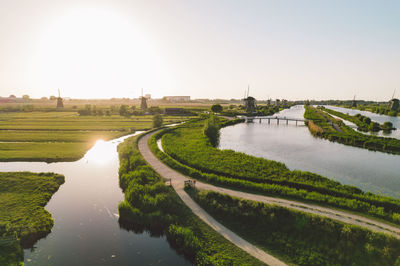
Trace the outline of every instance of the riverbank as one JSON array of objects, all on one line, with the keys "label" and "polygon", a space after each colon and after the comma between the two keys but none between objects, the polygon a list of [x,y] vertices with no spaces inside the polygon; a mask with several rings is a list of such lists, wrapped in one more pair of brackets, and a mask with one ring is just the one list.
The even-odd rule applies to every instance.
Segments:
[{"label": "riverbank", "polygon": [[[339,228],[345,224],[357,224],[363,220],[364,224],[360,223],[362,227],[354,226],[350,226],[349,234],[355,236],[359,230],[365,232],[370,232],[362,228],[367,228],[376,231],[388,233],[390,231],[381,230],[378,225],[375,229],[372,225],[380,222],[375,222],[356,215],[351,218],[342,212],[339,212],[333,209],[318,210],[318,206],[298,203],[291,201],[284,202],[278,198],[270,198],[252,194],[240,192],[213,186],[196,181],[196,188],[202,190],[211,190],[215,192],[226,193],[245,199],[250,199],[257,202],[257,206],[256,210],[251,210],[250,205],[241,204],[220,210],[221,215],[228,214],[236,217],[227,218],[228,222],[224,222],[219,215],[215,215],[214,218],[247,240],[269,252],[282,259],[288,254],[292,256],[286,259],[290,262],[296,261],[297,263],[302,262],[308,266],[307,262],[314,262],[318,261],[331,260],[330,255],[332,251],[326,250],[322,247],[318,247],[322,242],[325,246],[330,241],[329,237],[323,240],[318,244],[310,240],[312,235],[320,237],[325,231],[322,225],[326,223],[330,225],[334,224],[339,226],[335,230],[329,229],[333,235],[340,232]],[[299,212],[308,217],[313,217],[312,221],[322,221],[318,226],[312,226],[313,234],[306,239],[312,242],[299,241],[298,246],[293,244],[298,240],[293,240],[293,236],[285,237],[277,236],[266,233],[264,236],[262,232],[268,232],[269,229],[263,229],[254,225],[258,222],[262,224],[262,221],[268,221],[268,219],[260,219],[265,212],[260,211],[259,206],[268,203],[266,206],[270,206],[274,204],[272,208],[276,208],[284,210],[290,213],[289,217],[295,217]],[[167,176],[172,177],[173,182],[179,175],[172,170],[165,166],[160,162],[153,162],[154,166],[157,171],[169,171]],[[374,234],[374,247],[382,254],[384,246],[379,243],[380,236],[387,237],[382,234]],[[394,237],[388,237],[388,241],[398,243],[395,237],[399,237],[398,232],[400,232],[399,228],[393,228],[397,233],[391,232]],[[217,206],[223,206],[224,202],[217,199],[210,201]],[[315,244],[315,248],[318,252],[310,254],[309,246]],[[352,258],[348,256],[342,256],[339,260],[351,262]],[[154,138],[149,138],[149,143],[154,153]],[[253,212],[257,219],[250,219],[249,212]],[[187,178],[180,176],[178,182],[183,182]],[[362,250],[364,246],[361,244],[354,249]],[[274,228],[275,231],[285,230],[285,228]],[[325,258],[315,255],[325,253]],[[330,219],[343,221],[345,223],[335,222]],[[237,225],[235,228],[228,226],[233,223]],[[315,214],[330,218],[322,218],[313,214]],[[140,144],[147,145],[143,139]],[[243,220],[240,220],[240,215],[244,215]],[[233,213],[238,209],[242,209],[237,213]],[[275,206],[279,204],[285,208]],[[339,258],[332,258],[333,262]],[[292,212],[293,208],[298,211]],[[340,242],[339,246],[345,244]],[[283,244],[283,247],[276,247]],[[316,229],[321,230],[316,233]],[[281,254],[283,249],[285,254]],[[379,256],[375,258],[379,261]],[[304,212],[310,213],[305,215]],[[256,236],[259,236],[258,240]]]},{"label": "riverbank", "polygon": [[[231,150],[220,150],[211,146],[202,132],[203,122],[191,122],[174,129],[168,130],[167,134],[158,133],[155,138],[162,138],[162,144],[166,154],[156,153],[160,158],[171,167],[187,175],[203,181],[221,186],[268,195],[314,203],[322,205],[356,212],[386,220],[390,222],[399,223],[399,217],[400,201],[392,198],[366,193],[355,187],[341,184],[322,176],[308,172],[296,171],[290,171],[284,164],[277,162],[255,157],[242,153],[235,152]],[[156,140],[152,139],[152,148],[157,148]]]},{"label": "riverbank", "polygon": [[23,261],[23,255],[22,248],[32,247],[35,242],[49,233],[53,227],[54,221],[51,215],[44,207],[53,195],[64,182],[65,179],[63,175],[48,173],[12,172],[0,172],[0,245],[2,246],[0,254],[0,265],[17,265]]},{"label": "riverbank", "polygon": [[125,201],[119,205],[120,216],[120,220],[129,225],[135,230],[141,228],[141,230],[148,230],[157,234],[166,234],[169,241],[174,248],[185,255],[189,260],[197,264],[224,264],[257,265],[262,263],[228,241],[203,222],[188,209],[171,187],[165,186],[160,176],[150,167],[146,163],[137,149],[137,138],[130,138],[119,146],[119,151],[121,163],[120,172],[120,183],[125,193]]}]

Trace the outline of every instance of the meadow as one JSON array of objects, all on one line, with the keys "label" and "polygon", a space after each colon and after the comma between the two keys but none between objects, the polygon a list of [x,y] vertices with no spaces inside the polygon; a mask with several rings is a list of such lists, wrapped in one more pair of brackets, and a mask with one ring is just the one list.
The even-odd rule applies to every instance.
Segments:
[{"label": "meadow", "polygon": [[[34,112],[0,112],[0,161],[44,161],[48,162],[61,161],[73,161],[81,158],[90,147],[99,139],[108,140],[120,137],[134,132],[134,131],[152,128],[153,124],[152,115],[134,116],[127,117],[113,114],[109,116],[79,116],[76,110],[67,112],[59,111],[46,111]],[[179,122],[188,118],[175,116],[163,116],[164,124]]]},{"label": "meadow", "polygon": [[58,174],[48,173],[12,172],[0,172],[0,238],[5,241],[0,241],[0,265],[18,265],[23,259],[23,255],[22,248],[30,247],[39,239],[47,235],[53,226],[54,222],[49,212],[44,207],[50,199],[53,194],[57,191],[60,185],[64,183],[64,176]]},{"label": "meadow", "polygon": [[123,228],[137,232],[147,231],[154,235],[166,235],[168,241],[172,247],[192,262],[199,265],[264,265],[262,263],[244,251],[237,247],[207,225],[196,216],[191,211],[180,199],[171,186],[166,186],[160,176],[149,166],[146,163],[139,152],[137,146],[137,141],[139,137],[131,137],[118,146],[118,150],[120,159],[120,168],[119,173],[120,181],[120,185],[124,192],[125,196],[125,200],[119,205],[120,223]]},{"label": "meadow", "polygon": [[[221,150],[213,147],[203,132],[204,120],[194,122],[188,122],[183,125],[173,129],[168,129],[155,134],[150,140],[150,145],[153,151],[164,163],[190,177],[221,186],[268,195],[308,202],[316,203],[320,205],[328,206],[360,213],[364,215],[376,217],[393,223],[400,224],[400,200],[365,192],[354,186],[344,185],[320,175],[309,172],[295,170],[291,171],[282,163],[252,156],[230,150]],[[162,143],[165,154],[157,149],[156,138],[162,138]],[[229,124],[234,123],[229,120]]]},{"label": "meadow", "polygon": [[400,261],[400,240],[384,234],[372,232],[357,226],[349,225],[326,218],[281,207],[253,201],[245,200],[210,191],[190,192],[193,199],[220,222],[250,242],[290,263],[298,265],[397,265]]}]

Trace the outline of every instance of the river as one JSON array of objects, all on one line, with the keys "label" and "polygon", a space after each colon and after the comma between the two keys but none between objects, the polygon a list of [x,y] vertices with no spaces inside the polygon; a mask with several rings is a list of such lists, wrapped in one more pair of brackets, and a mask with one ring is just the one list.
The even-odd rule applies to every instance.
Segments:
[{"label": "river", "polygon": [[118,221],[118,204],[125,198],[119,186],[118,170],[119,164],[117,145],[130,136],[126,136],[110,141],[99,140],[85,155],[81,160],[74,162],[62,162],[49,164],[41,162],[0,162],[0,171],[14,171],[55,172],[65,175],[65,182],[53,196],[45,208],[51,213],[55,223],[51,233],[45,238],[38,241],[33,249],[24,250],[24,259],[25,265],[191,265],[188,261],[174,251],[169,245],[165,237],[152,237],[149,232],[137,233],[120,228]]},{"label": "river", "polygon": [[[400,198],[400,156],[383,153],[345,145],[314,137],[310,134],[308,129],[304,124],[296,126],[293,122],[276,124],[276,120],[271,120],[270,125],[264,120],[261,124],[256,119],[254,123],[243,123],[221,129],[220,149],[230,149],[246,153],[255,156],[278,161],[285,163],[289,169],[295,169],[317,173],[346,184],[358,186],[364,190]],[[304,106],[295,106],[277,113],[277,115],[290,118],[303,118]]]}]

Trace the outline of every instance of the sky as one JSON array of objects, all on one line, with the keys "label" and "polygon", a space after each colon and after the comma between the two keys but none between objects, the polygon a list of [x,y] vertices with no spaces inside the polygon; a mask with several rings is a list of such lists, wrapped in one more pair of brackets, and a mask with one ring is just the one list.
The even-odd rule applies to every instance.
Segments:
[{"label": "sky", "polygon": [[196,0],[148,0],[144,1],[122,0],[105,1],[99,0],[0,0],[0,96],[7,97],[11,94],[21,97],[24,93],[36,98],[44,96],[56,95],[59,87],[63,97],[82,98],[103,98],[122,97],[135,98],[141,96],[141,88],[155,99],[169,95],[188,95],[194,98],[242,98],[249,85],[250,94],[258,99],[347,99],[382,100],[389,100],[397,87],[396,97],[400,98],[400,1],[379,0],[334,0],[329,1],[311,0]]}]

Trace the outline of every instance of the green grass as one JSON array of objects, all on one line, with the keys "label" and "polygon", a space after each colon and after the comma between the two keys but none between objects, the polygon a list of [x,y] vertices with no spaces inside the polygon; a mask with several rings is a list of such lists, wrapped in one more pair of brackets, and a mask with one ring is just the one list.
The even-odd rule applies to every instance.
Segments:
[{"label": "green grass", "polygon": [[[190,177],[221,186],[270,196],[274,196],[307,202],[316,203],[323,206],[329,206],[343,210],[347,210],[374,217],[398,224],[400,224],[400,200],[364,192],[357,187],[344,185],[320,175],[309,172],[289,170],[283,163],[268,160],[229,150],[220,150],[211,146],[207,138],[202,132],[204,122],[188,122],[181,126],[158,133],[150,140],[150,145],[153,151],[159,158],[171,167]],[[161,136],[164,150],[166,154],[157,151],[156,138]]]},{"label": "green grass", "polygon": [[[108,140],[120,137],[128,134],[136,130],[143,130],[152,128],[153,120],[151,115],[125,117],[117,115],[107,116],[80,116],[75,112],[0,112],[0,161],[45,161],[49,162],[58,161],[72,161],[80,159],[91,146],[99,139]],[[188,119],[188,117],[164,116],[164,124],[179,122]]]},{"label": "green grass", "polygon": [[21,247],[30,247],[39,239],[47,235],[51,230],[54,223],[50,213],[44,207],[50,199],[53,194],[57,191],[60,185],[64,183],[64,176],[56,174],[50,173],[10,172],[0,172],[0,236],[5,239],[15,236],[15,241],[3,243],[0,249],[0,265],[18,265],[23,259],[23,255]]},{"label": "green grass", "polygon": [[125,194],[125,201],[120,204],[119,209],[121,225],[125,228],[136,232],[140,232],[144,230],[149,231],[153,235],[161,235],[165,234],[172,247],[176,249],[178,253],[184,254],[186,258],[199,265],[262,265],[262,263],[221,236],[192,213],[190,209],[183,203],[175,192],[172,187],[165,186],[161,178],[143,159],[137,148],[137,137],[133,137],[128,139],[118,147],[120,158],[120,185]]},{"label": "green grass", "polygon": [[299,265],[400,265],[400,240],[381,233],[376,233],[360,227],[339,222],[329,219],[273,205],[253,201],[245,200],[214,192],[202,191],[190,193],[195,201],[220,222],[250,242],[271,253],[291,263]]},{"label": "green grass", "polygon": [[43,161],[47,162],[68,161],[74,161],[82,157],[90,147],[91,147],[92,143],[82,142],[64,142],[46,143],[39,142],[35,143],[0,143],[0,161]]}]

